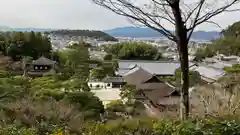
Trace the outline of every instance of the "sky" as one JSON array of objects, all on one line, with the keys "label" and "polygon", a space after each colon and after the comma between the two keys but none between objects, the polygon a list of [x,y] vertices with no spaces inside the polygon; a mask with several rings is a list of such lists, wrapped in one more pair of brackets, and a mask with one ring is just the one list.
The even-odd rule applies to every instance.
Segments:
[{"label": "sky", "polygon": [[[67,29],[80,29],[103,30],[110,29],[118,27],[131,26],[131,22],[124,17],[115,14],[102,7],[96,5],[90,0],[0,0],[0,26],[6,26],[18,28],[47,28],[60,29],[58,28]],[[221,27],[224,28],[233,23],[240,20],[240,12],[234,12],[222,14],[214,18],[213,20],[218,22]],[[214,30],[219,30],[219,28],[214,25],[204,24],[197,30],[205,30],[209,31]]]}]

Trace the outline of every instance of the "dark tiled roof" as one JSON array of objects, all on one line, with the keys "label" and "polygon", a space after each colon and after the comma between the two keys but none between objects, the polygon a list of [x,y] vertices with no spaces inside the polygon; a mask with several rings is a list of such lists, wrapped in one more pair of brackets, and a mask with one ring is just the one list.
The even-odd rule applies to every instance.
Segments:
[{"label": "dark tiled roof", "polygon": [[44,57],[40,57],[40,58],[34,61],[33,64],[36,65],[51,65],[56,64],[56,61],[53,61],[49,59]]},{"label": "dark tiled roof", "polygon": [[155,104],[157,104],[159,99],[164,98],[171,95],[171,94],[174,90],[174,89],[166,84],[162,83],[161,87],[158,88],[153,90],[144,90],[143,92],[145,95],[146,96]]},{"label": "dark tiled roof", "polygon": [[163,85],[167,85],[164,83],[158,82],[160,83],[145,83],[137,85],[136,84],[136,89],[143,90],[152,90],[161,88]]},{"label": "dark tiled roof", "polygon": [[137,85],[143,83],[148,80],[152,78],[153,76],[153,75],[140,67],[137,67],[131,70],[126,74],[125,73],[124,80],[130,85]]},{"label": "dark tiled roof", "polygon": [[[175,70],[179,68],[180,67],[180,63],[175,61],[154,61],[136,60],[120,60],[118,63],[119,67],[118,72],[119,75],[124,76],[128,71],[137,66],[141,67],[142,68],[148,72],[152,74],[161,75],[175,75]],[[195,63],[189,63],[190,68]]]},{"label": "dark tiled roof", "polygon": [[147,61],[135,60],[130,60],[128,61],[119,61],[119,71],[118,71],[120,75],[124,75],[126,72],[126,70],[131,70],[132,67],[137,66],[138,66],[149,72],[153,74],[160,75],[174,75],[176,69],[180,67],[180,64],[177,62],[158,61]]},{"label": "dark tiled roof", "polygon": [[103,79],[103,82],[108,83],[113,83],[111,82],[120,83],[124,83],[125,82],[123,78],[121,77],[107,77]]},{"label": "dark tiled roof", "polygon": [[180,96],[174,96],[172,97],[167,97],[159,99],[157,104],[160,105],[165,105],[163,106],[168,105],[179,105],[180,101]]},{"label": "dark tiled roof", "polygon": [[225,71],[221,69],[214,68],[206,65],[200,64],[201,65],[191,67],[190,70],[199,72],[199,73],[202,77],[202,79],[210,83],[214,82],[219,79],[223,76],[225,75]]}]

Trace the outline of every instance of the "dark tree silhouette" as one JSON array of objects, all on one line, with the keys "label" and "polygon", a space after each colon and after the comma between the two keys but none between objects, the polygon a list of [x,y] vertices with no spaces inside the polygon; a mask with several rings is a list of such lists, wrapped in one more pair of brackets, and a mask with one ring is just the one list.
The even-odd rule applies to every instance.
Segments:
[{"label": "dark tree silhouette", "polygon": [[[189,85],[189,78],[188,74],[189,72],[188,49],[188,44],[190,39],[193,32],[196,27],[203,23],[207,23],[218,24],[210,20],[213,17],[223,12],[237,11],[239,9],[231,9],[230,7],[239,3],[240,0],[91,0],[96,4],[104,7],[114,12],[119,15],[125,16],[137,23],[148,27],[160,33],[165,36],[172,41],[174,41],[177,45],[178,50],[180,58],[182,76],[181,74],[182,81],[181,98],[181,119],[186,119],[189,115],[189,91],[188,93]],[[175,31],[170,33],[165,24],[167,23],[175,27]]]}]

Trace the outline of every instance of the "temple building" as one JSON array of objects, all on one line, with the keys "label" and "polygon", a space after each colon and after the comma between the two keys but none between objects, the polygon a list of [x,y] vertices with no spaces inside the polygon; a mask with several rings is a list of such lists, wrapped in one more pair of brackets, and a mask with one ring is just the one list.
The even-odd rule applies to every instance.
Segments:
[{"label": "temple building", "polygon": [[51,74],[55,73],[56,69],[58,68],[58,64],[57,62],[44,57],[40,57],[40,58],[32,62],[31,68],[32,69],[28,72],[30,76],[41,76],[48,73]]}]

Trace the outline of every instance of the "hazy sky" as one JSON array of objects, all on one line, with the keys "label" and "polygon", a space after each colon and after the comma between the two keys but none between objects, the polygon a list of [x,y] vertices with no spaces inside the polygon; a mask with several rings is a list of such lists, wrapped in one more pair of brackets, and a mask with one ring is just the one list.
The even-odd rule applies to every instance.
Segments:
[{"label": "hazy sky", "polygon": [[[8,26],[13,27],[26,27],[49,28],[60,28],[83,29],[96,29],[100,30],[109,29],[116,27],[128,26],[131,25],[127,19],[123,17],[117,15],[103,8],[93,4],[90,0],[0,0],[0,25]],[[231,13],[223,14],[213,19],[216,21],[224,28],[234,22],[240,20],[240,12]],[[213,25],[203,25],[198,29],[209,30],[213,30],[220,29]]]}]

